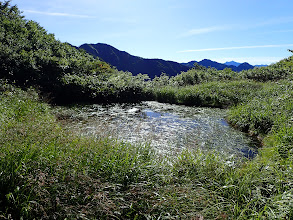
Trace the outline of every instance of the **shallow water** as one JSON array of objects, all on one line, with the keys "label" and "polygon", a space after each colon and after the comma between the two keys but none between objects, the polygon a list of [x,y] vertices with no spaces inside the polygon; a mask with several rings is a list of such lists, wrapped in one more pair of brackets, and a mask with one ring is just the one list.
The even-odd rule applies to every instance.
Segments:
[{"label": "shallow water", "polygon": [[74,117],[80,119],[68,124],[71,129],[77,130],[83,134],[88,135],[95,135],[98,137],[108,136],[132,143],[148,143],[161,153],[177,153],[187,148],[192,149],[212,150],[233,156],[242,156],[251,158],[255,156],[257,152],[255,142],[243,133],[236,130],[229,126],[225,120],[226,110],[221,109],[203,108],[189,107],[185,106],[160,103],[151,101],[135,104],[94,105],[92,105],[76,108]]}]

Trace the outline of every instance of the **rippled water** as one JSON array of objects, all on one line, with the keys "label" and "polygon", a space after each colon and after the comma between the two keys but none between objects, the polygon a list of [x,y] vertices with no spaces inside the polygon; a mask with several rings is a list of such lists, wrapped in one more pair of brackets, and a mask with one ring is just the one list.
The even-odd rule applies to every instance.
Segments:
[{"label": "rippled water", "polygon": [[213,150],[238,156],[253,157],[256,153],[256,143],[242,132],[237,131],[229,126],[225,120],[226,110],[221,109],[201,108],[189,107],[148,101],[137,104],[92,105],[88,106],[84,106],[75,110],[75,118],[79,119],[69,124],[70,128],[79,131],[83,134],[96,135],[97,137],[104,136],[108,136],[120,139],[124,141],[135,143],[149,143],[157,150],[164,153],[176,153],[186,148],[193,149],[200,148],[204,150]]}]

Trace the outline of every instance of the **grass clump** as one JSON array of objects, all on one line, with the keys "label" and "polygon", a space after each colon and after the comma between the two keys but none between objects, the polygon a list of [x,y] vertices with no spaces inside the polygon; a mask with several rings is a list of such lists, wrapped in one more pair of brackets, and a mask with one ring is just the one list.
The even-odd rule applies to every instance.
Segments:
[{"label": "grass clump", "polygon": [[[281,160],[276,155],[276,149],[268,148],[261,151],[259,156],[254,161],[247,161],[241,164],[235,164],[214,154],[202,154],[199,152],[186,152],[181,155],[175,164],[173,171],[181,185],[189,185],[193,190],[196,189],[204,194],[198,194],[199,198],[193,193],[190,197],[196,198],[203,202],[204,206],[197,210],[200,215],[204,216],[208,219],[280,219],[284,218],[289,220],[292,216],[291,189],[292,180],[292,163],[287,160]],[[194,207],[200,208],[194,205]]]},{"label": "grass clump", "polygon": [[244,131],[249,132],[254,135],[258,135],[262,140],[264,137],[264,145],[277,147],[281,155],[286,157],[292,147],[292,116],[293,109],[292,100],[292,81],[279,81],[277,82],[272,82],[264,84],[263,89],[256,93],[250,101],[244,102],[230,109],[228,120],[237,127]]},{"label": "grass clump", "polygon": [[225,107],[237,105],[239,103],[244,102],[250,99],[256,93],[262,89],[263,84],[257,82],[251,81],[244,80],[240,81],[233,81],[211,82],[190,86],[183,87],[167,86],[158,88],[154,91],[155,97],[158,101],[165,102],[195,106],[216,107],[224,108]]},{"label": "grass clump", "polygon": [[41,216],[48,219],[69,217],[75,218],[83,216],[107,216],[119,209],[119,199],[115,197],[116,191],[124,191],[129,189],[130,185],[148,180],[150,171],[152,167],[154,154],[147,146],[135,147],[108,139],[97,140],[89,138],[85,139],[71,134],[60,127],[57,122],[48,105],[40,102],[36,94],[32,91],[25,92],[15,88],[2,92],[0,98],[0,113],[1,117],[0,142],[1,149],[0,158],[0,186],[1,190],[0,203],[0,216],[8,218],[11,216],[15,218],[37,218]]}]

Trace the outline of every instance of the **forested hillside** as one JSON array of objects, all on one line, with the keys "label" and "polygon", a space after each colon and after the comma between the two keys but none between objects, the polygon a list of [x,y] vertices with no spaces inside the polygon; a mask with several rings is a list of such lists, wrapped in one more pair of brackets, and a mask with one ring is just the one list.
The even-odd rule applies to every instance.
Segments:
[{"label": "forested hillside", "polygon": [[134,79],[130,73],[120,72],[112,68],[106,63],[99,60],[99,58],[94,58],[90,55],[67,44],[56,40],[53,34],[48,34],[46,30],[35,21],[27,20],[23,17],[16,6],[10,7],[9,2],[0,2],[1,11],[0,18],[0,66],[1,78],[5,78],[19,86],[24,87],[34,86],[51,99],[59,103],[83,101],[83,102],[96,100],[95,102],[115,101],[131,99],[129,95],[135,93],[138,98],[141,91],[141,81],[144,81],[140,75]]}]

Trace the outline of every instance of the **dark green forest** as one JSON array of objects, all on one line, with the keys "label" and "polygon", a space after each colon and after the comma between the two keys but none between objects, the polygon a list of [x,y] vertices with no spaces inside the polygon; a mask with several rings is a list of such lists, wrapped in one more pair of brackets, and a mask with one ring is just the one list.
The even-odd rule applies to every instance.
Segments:
[{"label": "dark green forest", "polygon": [[[164,74],[151,80],[148,75],[119,71],[101,60],[58,40],[35,21],[26,20],[18,8],[9,1],[0,1],[0,219],[214,219],[293,219],[293,213],[293,68],[293,55],[270,66],[235,72],[228,68],[221,70],[206,68],[197,64],[191,69],[171,77]],[[227,121],[236,128],[258,139],[260,143],[259,154],[253,159],[247,159],[232,166],[228,163],[229,159],[214,152],[204,153],[199,150],[185,150],[175,158],[165,158],[155,154],[151,146],[139,144],[136,146],[108,138],[99,138],[83,137],[65,129],[58,119],[56,106],[94,103],[139,102],[145,100],[153,100],[183,105],[224,108],[228,109]]]}]

